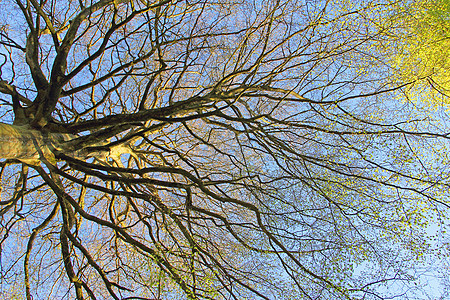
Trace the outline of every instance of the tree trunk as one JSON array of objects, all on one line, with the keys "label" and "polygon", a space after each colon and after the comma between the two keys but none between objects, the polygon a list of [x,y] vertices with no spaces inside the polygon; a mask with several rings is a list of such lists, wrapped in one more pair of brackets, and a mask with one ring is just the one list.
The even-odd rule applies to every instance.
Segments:
[{"label": "tree trunk", "polygon": [[45,136],[39,131],[31,129],[27,126],[19,126],[0,123],[0,158],[7,159],[14,159],[31,164],[35,164],[43,158],[54,162],[54,155],[52,150],[56,148],[58,143],[63,142],[65,137],[61,134],[54,134],[50,133]]},{"label": "tree trunk", "polygon": [[58,133],[46,133],[33,129],[26,125],[11,125],[0,122],[0,159],[10,159],[17,160],[26,164],[37,165],[44,159],[52,163],[56,162],[55,156],[58,151],[74,158],[84,160],[90,157],[94,157],[103,161],[107,156],[116,161],[124,152],[133,155],[129,148],[123,145],[116,145],[112,147],[107,147],[103,150],[89,150],[85,147],[101,147],[108,143],[106,139],[100,142],[93,142],[77,143],[76,151],[69,142],[81,137],[72,134]]}]

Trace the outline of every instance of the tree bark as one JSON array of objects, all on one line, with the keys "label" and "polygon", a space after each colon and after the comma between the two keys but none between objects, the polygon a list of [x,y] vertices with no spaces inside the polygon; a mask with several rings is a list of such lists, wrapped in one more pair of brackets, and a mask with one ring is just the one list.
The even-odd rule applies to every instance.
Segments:
[{"label": "tree bark", "polygon": [[52,150],[58,142],[64,141],[64,138],[62,134],[49,134],[46,136],[42,133],[36,130],[31,129],[27,126],[23,126],[11,125],[3,123],[0,123],[0,158],[7,159],[14,159],[31,164],[35,164],[43,158],[53,161],[54,157]]},{"label": "tree bark", "polygon": [[[32,165],[37,165],[44,160],[54,164],[56,160],[57,153],[59,152],[77,159],[84,160],[90,157],[94,157],[103,161],[107,156],[114,160],[119,159],[120,155],[126,153],[132,154],[131,149],[121,144],[113,146],[106,146],[107,142],[106,136],[101,142],[86,139],[79,141],[80,137],[75,135],[62,133],[43,132],[31,128],[27,125],[13,125],[0,123],[0,159],[6,159],[17,160],[24,163]],[[98,149],[92,150],[87,147],[104,147],[104,149]],[[86,138],[86,136],[80,138]]]}]

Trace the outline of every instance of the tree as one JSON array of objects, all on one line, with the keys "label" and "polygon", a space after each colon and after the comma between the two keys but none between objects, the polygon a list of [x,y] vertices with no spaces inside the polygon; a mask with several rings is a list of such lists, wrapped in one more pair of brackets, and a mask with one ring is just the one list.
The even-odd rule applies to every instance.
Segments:
[{"label": "tree", "polygon": [[418,274],[434,250],[427,228],[436,223],[448,207],[448,127],[433,115],[396,99],[408,85],[394,82],[378,44],[386,36],[374,20],[392,10],[392,4],[354,3],[343,1],[169,1],[102,0],[94,1],[2,1],[0,41],[2,110],[1,139],[2,170],[1,249],[2,294],[10,298],[23,292],[27,299],[57,298],[96,299],[367,299],[421,293],[422,283]]},{"label": "tree", "polygon": [[384,27],[389,29],[391,35],[396,37],[395,47],[390,47],[392,59],[391,63],[395,71],[394,76],[400,81],[412,82],[407,91],[407,95],[410,100],[424,102],[436,107],[449,103],[449,95],[450,83],[447,73],[450,63],[448,58],[450,19],[450,2],[446,0],[430,1],[420,1],[400,3],[385,21]]}]

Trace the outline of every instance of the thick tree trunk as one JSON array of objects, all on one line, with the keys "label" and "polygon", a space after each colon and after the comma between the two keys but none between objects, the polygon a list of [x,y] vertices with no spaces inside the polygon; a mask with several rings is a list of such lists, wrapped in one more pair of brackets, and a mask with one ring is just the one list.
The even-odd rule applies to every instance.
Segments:
[{"label": "thick tree trunk", "polygon": [[[14,159],[29,164],[37,164],[45,159],[53,164],[56,161],[55,156],[56,151],[60,151],[65,152],[63,143],[78,138],[74,135],[57,133],[43,133],[37,130],[33,129],[26,125],[22,126],[0,123],[0,159]],[[90,156],[94,156],[96,155],[89,155],[81,149],[76,150],[78,151],[70,151],[64,154],[80,159],[85,159]]]},{"label": "thick tree trunk", "polygon": [[118,159],[122,154],[127,153],[133,155],[129,148],[123,145],[117,145],[113,147],[108,147],[104,150],[88,151],[85,147],[92,146],[103,146],[108,142],[105,140],[93,143],[93,141],[84,144],[78,145],[76,150],[69,142],[80,137],[75,135],[59,133],[43,133],[28,126],[24,125],[23,126],[0,123],[0,159],[14,159],[24,163],[36,165],[43,161],[44,159],[52,163],[56,162],[55,153],[59,151],[71,157],[83,160],[89,157],[94,157],[103,161],[107,156],[114,160]]},{"label": "thick tree trunk", "polygon": [[57,144],[64,141],[64,136],[61,134],[48,134],[47,136],[36,130],[31,129],[27,126],[19,126],[0,123],[0,158],[7,159],[16,159],[23,162],[33,164],[45,158],[52,161],[54,160],[53,150]]}]

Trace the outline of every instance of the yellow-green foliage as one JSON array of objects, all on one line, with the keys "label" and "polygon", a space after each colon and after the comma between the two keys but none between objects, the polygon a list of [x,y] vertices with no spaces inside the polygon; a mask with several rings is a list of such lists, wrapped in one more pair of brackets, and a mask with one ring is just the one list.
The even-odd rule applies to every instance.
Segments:
[{"label": "yellow-green foliage", "polygon": [[423,101],[435,106],[443,104],[450,104],[450,75],[448,71],[450,68],[450,60],[449,56],[450,48],[450,0],[446,0],[430,1],[428,0],[405,5],[398,9],[393,25],[400,29],[397,33],[399,38],[396,43],[391,63],[396,71],[397,80],[414,83],[407,91],[407,96],[414,101]]}]

